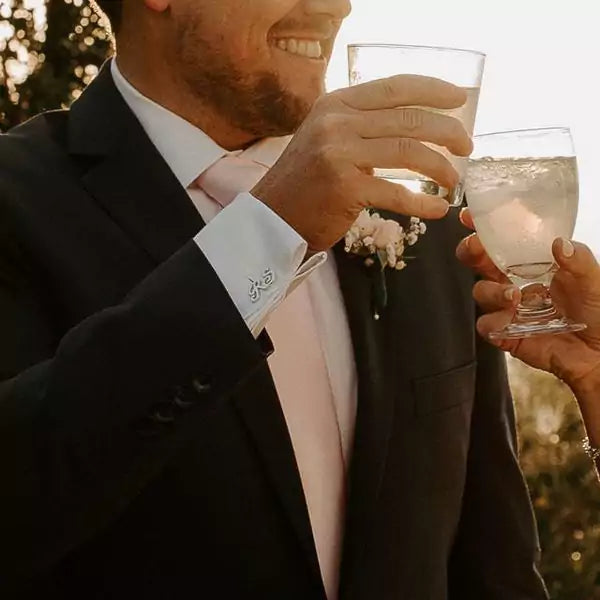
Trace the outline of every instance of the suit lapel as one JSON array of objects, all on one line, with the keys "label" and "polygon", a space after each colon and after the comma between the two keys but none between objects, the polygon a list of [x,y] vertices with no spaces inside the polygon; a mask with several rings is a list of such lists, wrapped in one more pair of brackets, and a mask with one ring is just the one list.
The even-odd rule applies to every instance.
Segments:
[{"label": "suit lapel", "polygon": [[374,513],[384,470],[394,413],[393,397],[386,376],[389,370],[386,366],[389,360],[386,344],[386,334],[384,322],[375,320],[373,316],[371,276],[363,261],[347,255],[339,243],[334,249],[340,285],[344,299],[352,337],[358,374],[358,404],[353,455],[350,476],[350,491],[347,509],[346,526],[341,578],[342,588],[350,590],[352,578],[358,575],[361,555],[364,549],[371,518]]},{"label": "suit lapel", "polygon": [[83,185],[127,235],[149,254],[157,264],[164,261],[194,236],[203,225],[203,221],[184,190],[147,136],[114,85],[107,64],[90,87],[72,107],[70,117],[70,153],[88,157],[88,168],[82,177]]},{"label": "suit lapel", "polygon": [[[166,260],[194,236],[205,225],[189,197],[147,136],[116,88],[107,63],[98,76],[70,111],[70,152],[78,156],[86,167],[81,180],[87,190],[131,239],[146,252],[156,265]],[[245,386],[235,404],[265,468],[265,472],[277,494],[303,548],[313,574],[320,580],[320,572],[307,509],[292,446],[276,391],[266,364],[263,371],[258,375],[251,390]],[[263,342],[270,343],[263,335]]]}]

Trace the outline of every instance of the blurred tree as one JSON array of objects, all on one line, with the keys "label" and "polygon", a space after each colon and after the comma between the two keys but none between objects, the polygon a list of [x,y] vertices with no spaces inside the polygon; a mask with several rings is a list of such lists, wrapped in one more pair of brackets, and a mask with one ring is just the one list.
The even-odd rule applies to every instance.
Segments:
[{"label": "blurred tree", "polygon": [[44,110],[65,107],[80,94],[82,89],[89,83],[111,51],[111,39],[108,21],[98,16],[84,0],[11,0],[0,0],[0,130],[5,130]]}]

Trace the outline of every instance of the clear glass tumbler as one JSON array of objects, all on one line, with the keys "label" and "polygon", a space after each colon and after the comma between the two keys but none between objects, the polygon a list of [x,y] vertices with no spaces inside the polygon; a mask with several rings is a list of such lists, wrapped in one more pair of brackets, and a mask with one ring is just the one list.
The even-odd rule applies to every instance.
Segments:
[{"label": "clear glass tumbler", "polygon": [[[441,79],[465,89],[468,97],[466,104],[458,109],[452,110],[439,110],[427,107],[418,107],[431,111],[439,112],[460,119],[469,135],[473,133],[486,55],[475,51],[446,48],[379,44],[353,44],[348,46],[349,81],[351,86],[400,74],[408,74],[419,75]],[[464,178],[467,166],[467,158],[453,156],[447,149],[432,144],[428,145],[448,158],[460,175],[460,182],[454,190],[448,190],[420,173],[406,169],[375,169],[375,175],[395,183],[401,184],[414,192],[426,193],[443,197],[453,206],[461,206],[464,194]]]}]

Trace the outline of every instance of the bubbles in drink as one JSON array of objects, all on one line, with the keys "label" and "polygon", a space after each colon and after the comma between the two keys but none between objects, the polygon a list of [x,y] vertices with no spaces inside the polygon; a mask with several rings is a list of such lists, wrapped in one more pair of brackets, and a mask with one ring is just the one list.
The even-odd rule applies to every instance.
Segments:
[{"label": "bubbles in drink", "polygon": [[572,156],[536,159],[499,159],[483,158],[469,161],[467,177],[467,201],[479,236],[488,253],[496,265],[507,275],[527,280],[537,279],[554,270],[555,266],[551,248],[553,240],[558,237],[571,238],[574,229],[578,203],[578,183],[576,159]]}]

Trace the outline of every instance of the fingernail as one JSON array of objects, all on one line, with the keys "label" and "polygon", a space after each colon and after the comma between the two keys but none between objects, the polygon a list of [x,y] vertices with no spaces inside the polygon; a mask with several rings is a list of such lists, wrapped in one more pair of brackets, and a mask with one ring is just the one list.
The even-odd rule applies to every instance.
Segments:
[{"label": "fingernail", "polygon": [[561,241],[562,252],[563,256],[567,258],[571,258],[574,254],[575,250],[574,246],[571,241],[564,238],[562,238]]},{"label": "fingernail", "polygon": [[507,301],[512,302],[514,301],[516,292],[516,288],[512,287],[508,288],[504,291],[504,296]]}]

